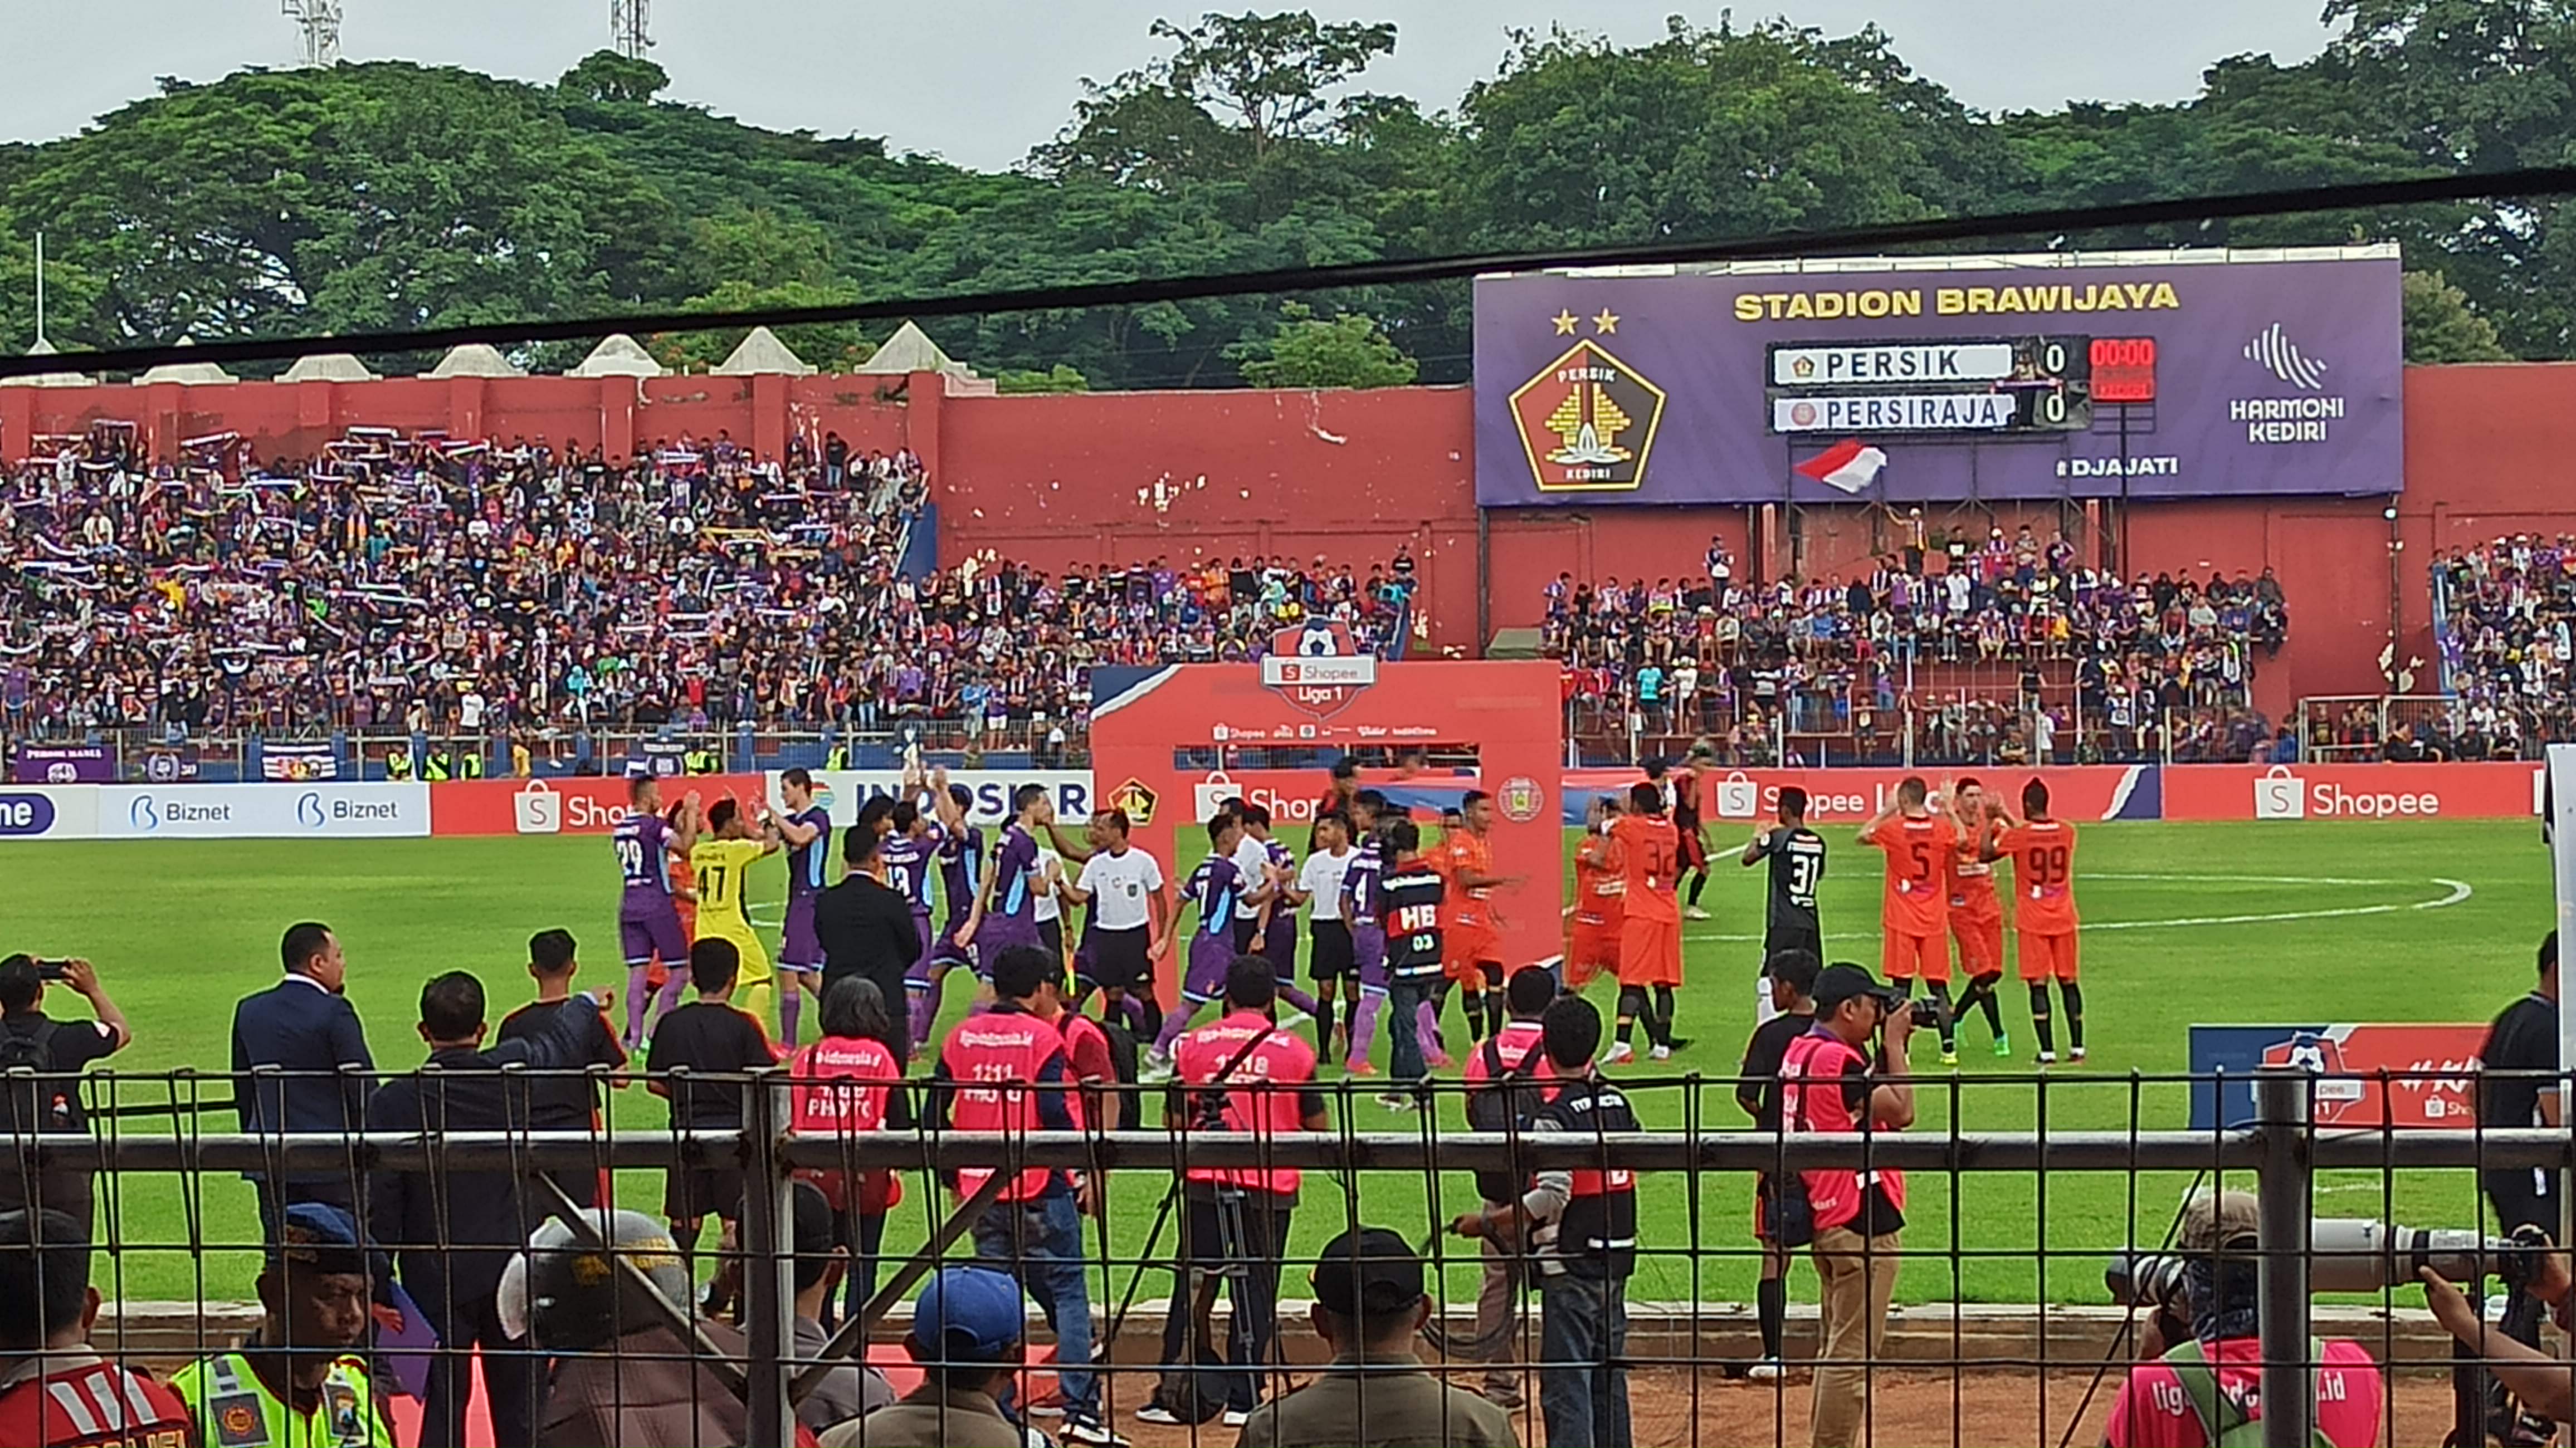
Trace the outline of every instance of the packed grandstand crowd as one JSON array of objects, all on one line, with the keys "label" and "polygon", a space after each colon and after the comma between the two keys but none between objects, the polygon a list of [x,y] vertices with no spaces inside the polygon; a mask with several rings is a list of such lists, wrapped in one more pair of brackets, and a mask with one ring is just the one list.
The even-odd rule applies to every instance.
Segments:
[{"label": "packed grandstand crowd", "polygon": [[460,444],[360,428],[316,458],[254,462],[235,438],[200,440],[181,459],[142,458],[131,427],[108,425],[14,469],[0,490],[0,550],[10,605],[0,620],[0,706],[13,735],[40,736],[101,728],[425,731],[448,736],[599,726],[721,728],[740,722],[876,730],[909,718],[1045,725],[1083,712],[1090,666],[1254,657],[1283,625],[1321,614],[1346,621],[1365,644],[1383,645],[1405,616],[1415,579],[1407,555],[1368,568],[1263,558],[1044,571],[988,555],[914,578],[901,565],[929,483],[910,453],[856,455],[836,436],[762,460],[727,436],[669,441],[618,465],[575,443]]},{"label": "packed grandstand crowd", "polygon": [[2576,704],[2565,687],[2576,613],[2576,536],[2519,534],[2472,548],[2456,548],[2433,564],[2444,689],[2454,700],[2448,708],[2389,733],[2383,752],[2392,758],[2513,758],[2540,744],[2576,739]]},{"label": "packed grandstand crowd", "polygon": [[[1700,576],[1582,582],[1565,573],[1546,586],[1545,648],[1567,664],[1566,693],[1579,718],[1632,716],[1641,734],[1707,737],[1727,763],[1780,763],[1781,736],[1848,736],[1860,758],[1892,753],[1905,715],[1913,718],[1917,759],[2011,763],[2132,758],[2244,760],[2271,746],[2275,731],[2249,704],[2257,658],[2275,656],[2288,635],[2287,605],[2273,572],[2196,579],[2143,570],[2131,581],[2085,566],[2063,533],[2044,541],[2025,523],[2010,535],[1996,526],[1980,546],[1904,547],[1859,575],[1742,583],[1722,542],[1713,542]],[[1941,666],[1942,684],[1983,673],[1993,685],[1980,691],[1938,686],[1926,665]]]}]

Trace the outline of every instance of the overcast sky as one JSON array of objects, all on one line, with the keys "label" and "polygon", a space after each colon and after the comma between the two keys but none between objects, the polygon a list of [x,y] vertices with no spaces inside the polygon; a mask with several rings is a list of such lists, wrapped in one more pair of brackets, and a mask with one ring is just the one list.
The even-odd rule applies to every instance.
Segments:
[{"label": "overcast sky", "polygon": [[[1162,52],[1145,30],[1156,16],[1193,17],[1205,8],[1290,8],[1297,0],[943,0],[927,7],[834,0],[651,0],[655,57],[674,77],[670,95],[764,127],[887,136],[894,145],[986,169],[1011,164],[1064,125],[1085,76],[1105,79]],[[2313,55],[2326,39],[2318,0],[1780,0],[1734,6],[1740,19],[1777,13],[1840,34],[1876,18],[1913,66],[1983,110],[2054,108],[2069,98],[2164,102],[2191,96],[2207,63],[2236,53],[2268,51],[2287,64]],[[51,140],[152,89],[158,75],[210,81],[248,64],[285,65],[299,54],[298,32],[274,0],[110,0],[74,6],[0,0],[0,25],[10,29],[10,83],[0,87],[0,140]],[[1507,27],[1568,23],[1631,43],[1654,39],[1675,11],[1713,25],[1722,7],[1693,0],[1379,0],[1363,8],[1331,0],[1313,7],[1323,18],[1393,19],[1399,26],[1398,50],[1363,82],[1445,109],[1500,60]],[[345,0],[342,54],[350,60],[401,58],[547,82],[608,40],[608,0]]]}]

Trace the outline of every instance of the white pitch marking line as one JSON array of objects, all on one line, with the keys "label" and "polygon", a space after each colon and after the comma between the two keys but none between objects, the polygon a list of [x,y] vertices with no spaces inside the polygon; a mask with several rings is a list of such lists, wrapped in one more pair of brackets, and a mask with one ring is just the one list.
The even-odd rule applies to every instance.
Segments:
[{"label": "white pitch marking line", "polygon": [[[2387,914],[2403,911],[2446,908],[2466,901],[2474,895],[2473,887],[2465,882],[2435,877],[2430,882],[2447,888],[2441,898],[2411,902],[2388,902],[2359,906],[2311,910],[2149,920],[2097,921],[2085,922],[2081,928],[2085,932],[2268,923]],[[1761,936],[1724,934],[1693,934],[1690,939],[1735,943],[1758,942]],[[1831,940],[1867,940],[1879,938],[1875,933],[1838,933],[1825,936]],[[2350,883],[2405,883],[2401,881],[2372,881]]]},{"label": "white pitch marking line", "polygon": [[2312,877],[2265,875],[2171,873],[2122,873],[2087,871],[2082,874],[2084,879],[2202,883],[2255,883],[2352,886],[2408,884],[2412,880],[2391,878]]}]

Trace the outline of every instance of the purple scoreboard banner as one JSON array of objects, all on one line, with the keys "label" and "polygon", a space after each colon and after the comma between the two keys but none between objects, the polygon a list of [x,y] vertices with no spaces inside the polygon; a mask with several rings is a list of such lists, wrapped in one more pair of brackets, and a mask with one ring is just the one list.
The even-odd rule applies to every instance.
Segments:
[{"label": "purple scoreboard banner", "polygon": [[1477,500],[1484,506],[1956,500],[2032,498],[2395,494],[2402,476],[2400,261],[2390,247],[2324,260],[2259,260],[2213,251],[2105,265],[2075,254],[1959,259],[1921,269],[1858,262],[1802,271],[1539,274],[1479,279],[1474,296]]},{"label": "purple scoreboard banner", "polygon": [[23,745],[17,751],[12,770],[14,782],[48,784],[89,783],[114,783],[119,779],[117,750],[112,745],[51,746]]}]

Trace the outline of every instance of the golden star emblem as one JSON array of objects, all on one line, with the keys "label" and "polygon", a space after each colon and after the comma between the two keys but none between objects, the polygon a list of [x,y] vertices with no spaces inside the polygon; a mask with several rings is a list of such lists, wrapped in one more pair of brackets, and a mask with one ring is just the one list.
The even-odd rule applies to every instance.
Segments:
[{"label": "golden star emblem", "polygon": [[1569,311],[1561,311],[1553,319],[1556,335],[1574,335],[1578,319]]},{"label": "golden star emblem", "polygon": [[1605,307],[1600,313],[1591,319],[1598,332],[1604,334],[1615,334],[1620,318]]}]

